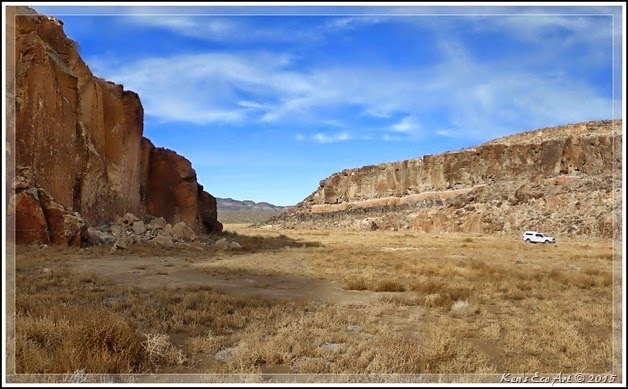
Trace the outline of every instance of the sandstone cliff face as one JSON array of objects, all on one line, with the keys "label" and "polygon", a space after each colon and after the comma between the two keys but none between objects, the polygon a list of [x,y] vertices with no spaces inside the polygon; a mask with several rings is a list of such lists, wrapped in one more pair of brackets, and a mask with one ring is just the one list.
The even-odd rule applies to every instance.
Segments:
[{"label": "sandstone cliff face", "polygon": [[[292,210],[272,220],[268,223],[295,227],[297,222],[310,227],[373,228],[406,228],[434,232],[518,233],[522,230],[537,229],[564,234],[609,237],[621,231],[621,197],[616,189],[621,187],[622,152],[621,121],[599,121],[538,130],[493,141],[477,147],[404,161],[344,170],[322,181],[318,189]],[[613,220],[618,221],[619,230],[612,230]]]},{"label": "sandstone cliff face", "polygon": [[217,220],[216,202],[215,198],[203,190],[202,186],[197,184],[195,171],[188,160],[169,149],[153,147],[150,151],[149,164],[146,187],[146,207],[149,214],[163,217],[173,225],[183,221],[195,231],[221,232],[222,226]]},{"label": "sandstone cliff face", "polygon": [[[143,109],[137,93],[124,90],[123,86],[95,77],[79,55],[74,42],[65,36],[62,23],[56,19],[38,15],[26,7],[7,7],[7,20],[15,20],[14,29],[8,28],[8,41],[15,44],[15,82],[6,84],[15,105],[15,133],[8,132],[8,151],[14,159],[9,162],[9,169],[29,167],[36,186],[43,188],[67,211],[80,213],[87,223],[93,226],[114,221],[116,217],[129,212],[140,216],[146,212],[148,199],[161,196],[150,190],[162,190],[163,186],[149,184],[150,166],[161,164],[159,160],[152,164],[151,148],[143,137]],[[193,196],[167,209],[151,208],[153,212],[168,219],[190,220],[197,233],[212,231],[204,226],[213,224],[200,222],[203,204],[197,196]],[[187,178],[190,190],[196,191],[196,175]],[[19,235],[20,226],[14,226]]]}]

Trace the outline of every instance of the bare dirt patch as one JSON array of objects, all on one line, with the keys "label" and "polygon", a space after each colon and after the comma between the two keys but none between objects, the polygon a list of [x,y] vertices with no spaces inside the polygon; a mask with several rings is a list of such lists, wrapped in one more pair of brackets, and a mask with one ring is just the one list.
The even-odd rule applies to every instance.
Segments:
[{"label": "bare dirt patch", "polygon": [[[182,289],[205,286],[229,295],[240,296],[253,296],[270,299],[305,299],[323,302],[333,302],[339,304],[366,304],[380,298],[376,293],[349,291],[345,290],[339,282],[311,278],[297,275],[265,273],[259,274],[243,269],[225,270],[220,267],[220,263],[229,259],[191,259],[181,255],[171,255],[160,257],[142,257],[130,255],[108,255],[97,258],[92,258],[79,256],[70,262],[72,271],[81,274],[93,274],[106,281],[125,286],[151,289],[163,287]],[[213,264],[213,270],[207,268],[209,264]]]}]

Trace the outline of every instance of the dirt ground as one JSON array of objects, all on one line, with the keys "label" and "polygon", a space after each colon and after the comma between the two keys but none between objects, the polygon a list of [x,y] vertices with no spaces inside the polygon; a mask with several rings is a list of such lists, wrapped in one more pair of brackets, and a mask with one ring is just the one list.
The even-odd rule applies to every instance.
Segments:
[{"label": "dirt ground", "polygon": [[[341,304],[368,303],[376,300],[382,294],[370,292],[344,290],[341,282],[286,274],[256,274],[241,270],[211,273],[206,271],[208,260],[175,255],[156,258],[148,257],[111,255],[97,258],[78,256],[67,262],[75,272],[85,274],[95,274],[107,281],[113,282],[120,285],[151,289],[163,286],[182,289],[198,286],[209,286],[222,293],[237,296],[254,296],[269,299],[304,299]],[[220,261],[213,259],[214,264]]]},{"label": "dirt ground", "polygon": [[[226,224],[223,236],[242,245],[241,250],[219,250],[210,242],[195,242],[188,248],[160,249],[139,246],[111,252],[108,247],[75,249],[29,247],[18,249],[16,264],[24,279],[46,276],[65,269],[88,280],[91,276],[109,285],[151,296],[164,288],[191,300],[208,288],[235,301],[270,301],[268,308],[242,315],[243,323],[221,334],[187,326],[170,331],[172,343],[188,356],[186,364],[159,367],[159,382],[198,382],[200,373],[255,373],[253,382],[303,382],[305,374],[314,374],[318,381],[347,382],[357,378],[335,381],[339,374],[390,373],[437,373],[441,376],[422,376],[417,383],[443,378],[442,373],[472,373],[471,380],[491,382],[502,372],[617,371],[618,346],[613,331],[613,288],[621,278],[616,243],[600,240],[558,238],[558,244],[526,244],[517,236],[426,234],[403,231],[354,232],[271,230],[240,224]],[[120,300],[122,296],[104,295],[102,304]],[[386,382],[406,382],[403,376],[387,376]],[[32,262],[20,269],[19,263]]]}]

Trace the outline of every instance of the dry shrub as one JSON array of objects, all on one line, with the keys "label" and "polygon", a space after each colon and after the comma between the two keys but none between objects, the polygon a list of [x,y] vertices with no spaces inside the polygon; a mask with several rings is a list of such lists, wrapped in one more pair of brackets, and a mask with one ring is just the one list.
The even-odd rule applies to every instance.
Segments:
[{"label": "dry shrub", "polygon": [[514,288],[509,288],[505,294],[505,298],[509,300],[512,300],[517,301],[522,300],[529,296],[529,294],[521,290]]},{"label": "dry shrub", "polygon": [[420,299],[421,305],[428,307],[450,307],[455,301],[462,300],[468,300],[471,296],[473,292],[472,288],[465,286],[458,286],[448,285],[443,282],[436,287],[428,285],[429,286],[423,289],[433,293],[420,293],[424,296]]},{"label": "dry shrub", "polygon": [[181,365],[185,363],[187,359],[181,350],[173,346],[170,342],[170,337],[166,334],[144,334],[146,340],[141,343],[148,361],[152,366],[171,365]]},{"label": "dry shrub", "polygon": [[344,286],[345,291],[346,290],[368,290],[369,286],[366,280],[364,279],[354,279],[347,281]]},{"label": "dry shrub", "polygon": [[375,352],[366,368],[366,372],[384,374],[394,372],[398,374],[451,373],[447,369],[447,364],[458,358],[456,339],[444,329],[436,329],[427,333],[419,334],[419,338],[403,334],[388,332],[385,337],[377,339],[371,342],[372,348]]},{"label": "dry shrub", "polygon": [[465,300],[469,298],[472,294],[473,290],[471,287],[467,286],[449,286],[447,290],[447,293],[451,299],[455,301],[460,300]]},{"label": "dry shrub", "polygon": [[596,278],[592,276],[586,274],[580,273],[575,273],[570,276],[565,278],[566,281],[573,285],[578,287],[582,289],[589,289],[593,288],[597,285]]},{"label": "dry shrub", "polygon": [[101,309],[90,309],[92,310],[74,311],[70,319],[54,319],[47,317],[18,316],[16,324],[17,332],[16,346],[17,350],[16,370],[20,373],[65,373],[83,370],[88,373],[130,373],[139,371],[143,363],[139,335],[123,321]]},{"label": "dry shrub", "polygon": [[451,310],[452,314],[456,315],[457,316],[461,316],[465,315],[469,313],[471,309],[471,306],[468,301],[464,300],[458,300],[453,303],[453,304],[450,310]]},{"label": "dry shrub", "polygon": [[534,289],[534,285],[529,281],[521,281],[516,283],[516,287],[520,290],[526,292],[530,291]]},{"label": "dry shrub", "polygon": [[412,284],[410,289],[426,295],[440,292],[446,288],[444,281],[437,278],[429,278],[422,282],[417,282]]},{"label": "dry shrub", "polygon": [[563,275],[560,269],[556,268],[552,268],[548,274],[548,278],[549,278],[555,281],[562,281],[563,279]]},{"label": "dry shrub", "polygon": [[590,276],[597,276],[601,274],[603,272],[599,269],[593,268],[587,268],[582,271],[582,272],[587,275]]},{"label": "dry shrub", "polygon": [[488,277],[491,277],[500,270],[496,266],[486,261],[473,258],[465,264],[475,271],[475,278],[480,279]]},{"label": "dry shrub", "polygon": [[442,306],[446,305],[449,300],[447,297],[439,293],[432,293],[434,294],[429,294],[424,296],[422,302],[421,300],[423,306],[430,307],[435,307]]},{"label": "dry shrub", "polygon": [[67,376],[68,377],[64,379],[64,383],[77,384],[85,383],[86,379],[86,375],[85,371],[83,369],[79,370],[78,370],[71,374]]},{"label": "dry shrub", "polygon": [[398,306],[412,306],[421,305],[422,299],[418,296],[409,296],[389,295],[387,296],[383,296],[380,301]]},{"label": "dry shrub", "polygon": [[386,280],[387,281],[382,281],[377,284],[374,289],[374,291],[381,292],[402,292],[406,290],[405,286],[404,285],[397,282],[396,281]]}]

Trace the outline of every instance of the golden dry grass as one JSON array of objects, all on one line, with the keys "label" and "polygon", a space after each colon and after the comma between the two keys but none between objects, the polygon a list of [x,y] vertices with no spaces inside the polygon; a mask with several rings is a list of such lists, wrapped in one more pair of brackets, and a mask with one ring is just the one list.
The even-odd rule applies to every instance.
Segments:
[{"label": "golden dry grass", "polygon": [[[18,249],[16,280],[16,373],[65,373],[80,371],[87,373],[171,373],[216,374],[212,379],[228,381],[227,374],[246,374],[254,382],[274,373],[331,374],[338,380],[368,380],[368,376],[342,376],[348,374],[381,374],[384,381],[403,382],[412,378],[393,374],[464,374],[450,379],[456,382],[469,382],[503,373],[618,372],[611,355],[619,345],[612,343],[613,265],[622,260],[613,256],[611,241],[559,240],[558,245],[527,245],[515,238],[478,235],[436,235],[394,231],[348,232],[267,230],[228,224],[224,235],[241,243],[243,250],[230,252],[182,250],[166,252],[193,261],[198,271],[237,281],[242,274],[278,277],[299,275],[332,283],[350,295],[379,297],[365,302],[356,298],[356,302],[306,298],[267,299],[262,297],[225,295],[209,285],[179,288],[174,283],[147,289],[105,281],[98,275],[76,274],[69,265],[70,249]],[[150,247],[115,255],[96,249],[86,249],[93,257],[106,256],[123,262],[128,254],[150,258]],[[159,272],[168,277],[179,269],[172,264]],[[167,255],[153,250],[154,257]]]}]

